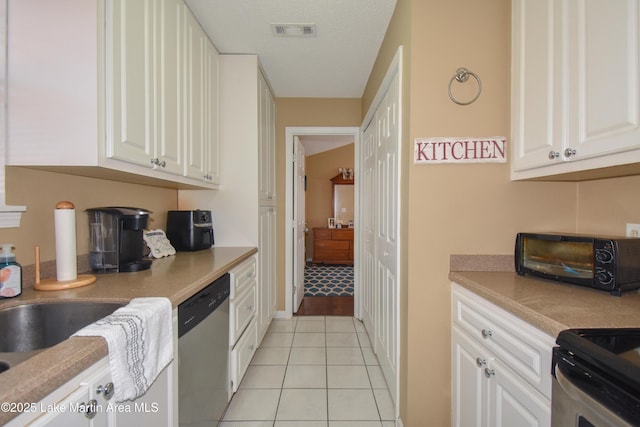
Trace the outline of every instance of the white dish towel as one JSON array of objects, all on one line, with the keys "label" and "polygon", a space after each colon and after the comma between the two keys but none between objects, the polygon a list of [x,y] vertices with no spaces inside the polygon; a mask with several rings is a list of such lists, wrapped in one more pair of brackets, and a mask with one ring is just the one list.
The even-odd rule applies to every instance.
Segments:
[{"label": "white dish towel", "polygon": [[129,304],[116,310],[110,315],[87,326],[74,334],[76,336],[101,336],[106,339],[109,351],[109,363],[115,390],[114,397],[117,403],[134,399],[144,394],[159,374],[174,358],[171,302],[166,298],[153,298],[133,298]]}]

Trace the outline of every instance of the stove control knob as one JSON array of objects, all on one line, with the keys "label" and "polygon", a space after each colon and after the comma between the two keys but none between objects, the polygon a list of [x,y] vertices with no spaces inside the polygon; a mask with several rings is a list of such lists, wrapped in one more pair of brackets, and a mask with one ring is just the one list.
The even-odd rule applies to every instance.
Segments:
[{"label": "stove control knob", "polygon": [[595,276],[599,283],[604,284],[610,284],[613,280],[611,273],[604,270],[597,270]]},{"label": "stove control knob", "polygon": [[597,249],[596,252],[595,257],[596,255],[596,260],[601,263],[610,263],[613,259],[613,255],[610,251],[599,249]]}]

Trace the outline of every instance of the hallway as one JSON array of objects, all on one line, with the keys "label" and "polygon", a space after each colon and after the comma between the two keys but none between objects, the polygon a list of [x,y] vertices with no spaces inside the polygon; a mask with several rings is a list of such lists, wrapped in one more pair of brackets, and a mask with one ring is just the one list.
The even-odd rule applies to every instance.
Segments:
[{"label": "hallway", "polygon": [[361,322],[349,316],[301,316],[288,319],[274,319],[237,392],[230,403],[221,427],[389,427],[394,425],[394,408],[377,359],[373,352],[367,335]]}]

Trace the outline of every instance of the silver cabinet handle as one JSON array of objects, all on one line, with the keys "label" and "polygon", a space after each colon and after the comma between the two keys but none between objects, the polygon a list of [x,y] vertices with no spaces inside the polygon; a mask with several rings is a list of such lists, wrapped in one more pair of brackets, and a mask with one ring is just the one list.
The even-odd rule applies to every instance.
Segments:
[{"label": "silver cabinet handle", "polygon": [[157,158],[152,158],[151,160],[151,164],[162,167],[166,167],[166,161],[161,161]]},{"label": "silver cabinet handle", "polygon": [[249,347],[249,350],[253,350],[255,347],[252,343]]},{"label": "silver cabinet handle", "polygon": [[556,151],[550,151],[548,155],[549,159],[553,160],[554,159],[560,156],[560,153]]},{"label": "silver cabinet handle", "polygon": [[476,363],[478,367],[482,367],[486,365],[486,360],[479,357],[477,358],[476,359]]},{"label": "silver cabinet handle", "polygon": [[485,377],[490,378],[495,375],[495,371],[494,369],[486,368],[484,370]]},{"label": "silver cabinet handle", "polygon": [[251,305],[249,305],[244,308],[248,311],[251,311],[253,308],[253,306]]},{"label": "silver cabinet handle", "polygon": [[85,412],[84,414],[86,418],[90,419],[94,418],[97,414],[98,403],[96,399],[91,399],[91,400],[87,402],[85,408]]},{"label": "silver cabinet handle", "polygon": [[576,150],[572,148],[567,148],[564,150],[564,154],[566,157],[570,157],[576,154]]},{"label": "silver cabinet handle", "polygon": [[483,338],[486,339],[490,338],[492,335],[492,330],[482,329],[481,333]]},{"label": "silver cabinet handle", "polygon": [[98,394],[103,394],[103,395],[106,400],[110,400],[113,396],[115,391],[114,389],[114,385],[111,381],[104,386],[100,385],[99,385],[96,390],[97,395]]}]

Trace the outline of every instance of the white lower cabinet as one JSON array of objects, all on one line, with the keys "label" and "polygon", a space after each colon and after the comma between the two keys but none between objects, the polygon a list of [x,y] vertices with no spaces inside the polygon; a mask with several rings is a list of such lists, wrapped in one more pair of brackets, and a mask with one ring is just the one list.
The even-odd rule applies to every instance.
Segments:
[{"label": "white lower cabinet", "polygon": [[257,292],[259,304],[258,309],[258,342],[261,342],[274,316],[277,307],[276,270],[275,272],[276,238],[275,234],[276,226],[276,207],[266,206],[259,207],[259,237],[258,286],[258,292]]},{"label": "white lower cabinet", "polygon": [[236,392],[254,354],[258,345],[257,330],[257,272],[256,257],[252,256],[229,272],[231,276],[230,303],[230,326],[229,341],[230,351],[229,364],[232,394]]},{"label": "white lower cabinet", "polygon": [[113,398],[113,384],[107,356],[59,388],[39,402],[33,403],[29,410],[8,423],[7,427],[29,426],[38,427],[100,427],[104,426],[167,427],[175,425],[173,401],[175,375],[173,362],[165,368],[145,394],[134,401],[116,402]]},{"label": "white lower cabinet", "polygon": [[551,350],[554,344],[554,338],[458,285],[453,284],[452,303],[452,426],[460,427],[519,426],[551,426]]},{"label": "white lower cabinet", "polygon": [[232,383],[232,391],[235,393],[238,389],[244,375],[254,355],[258,345],[257,330],[257,325],[253,321],[240,338],[231,351],[230,363]]}]

